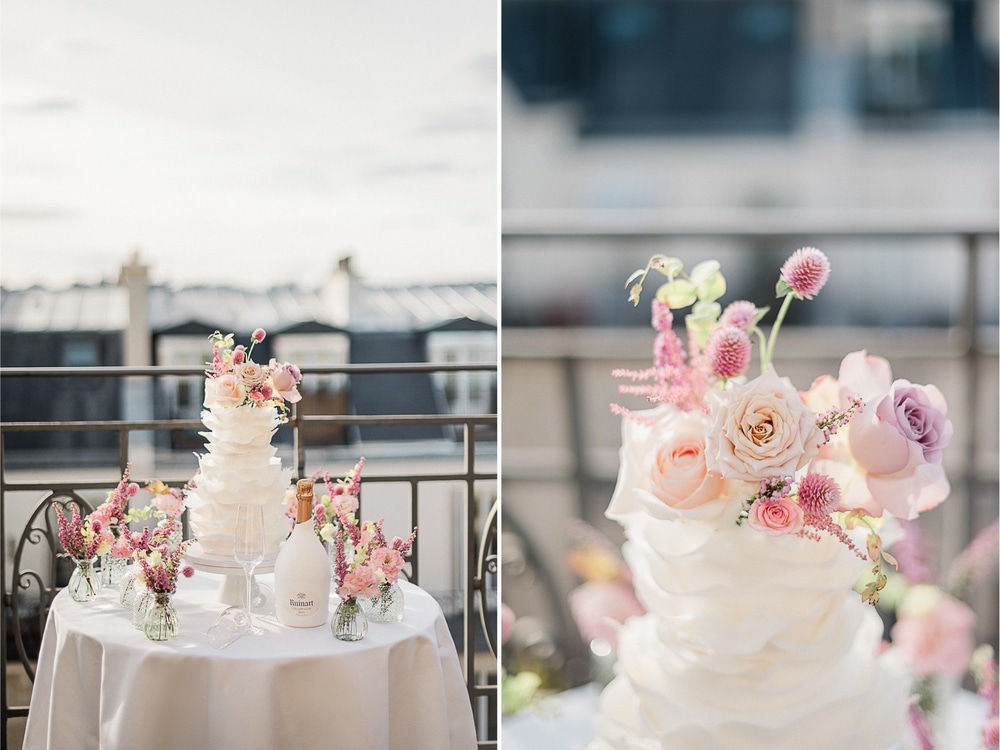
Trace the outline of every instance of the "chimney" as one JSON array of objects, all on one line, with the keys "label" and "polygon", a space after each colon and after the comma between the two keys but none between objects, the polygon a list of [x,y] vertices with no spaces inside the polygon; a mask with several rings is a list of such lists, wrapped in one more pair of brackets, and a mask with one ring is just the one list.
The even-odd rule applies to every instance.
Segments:
[{"label": "chimney", "polygon": [[[128,263],[122,266],[119,285],[125,288],[128,294],[129,316],[126,329],[123,333],[123,365],[128,366],[147,366],[152,364],[151,347],[151,334],[148,313],[149,268],[141,263],[138,249],[134,249]],[[123,379],[121,396],[123,417],[127,420],[150,420],[154,418],[152,378],[132,375]],[[154,434],[149,431],[132,431],[129,436],[128,454],[138,476],[155,476],[155,453]]]},{"label": "chimney", "polygon": [[149,268],[141,263],[139,250],[135,248],[127,264],[122,266],[119,284],[127,290],[129,309],[128,323],[123,337],[123,365],[128,366],[144,366],[152,364],[151,347],[151,336],[148,313]]},{"label": "chimney", "polygon": [[326,315],[326,322],[331,325],[343,328],[348,328],[351,321],[351,303],[353,287],[357,281],[352,270],[352,256],[345,256],[339,259],[337,266],[324,285],[321,294]]}]

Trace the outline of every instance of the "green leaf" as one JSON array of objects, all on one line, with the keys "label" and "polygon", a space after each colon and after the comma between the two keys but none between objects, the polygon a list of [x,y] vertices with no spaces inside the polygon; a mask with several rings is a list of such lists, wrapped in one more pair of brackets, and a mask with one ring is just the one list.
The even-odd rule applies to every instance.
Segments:
[{"label": "green leaf", "polygon": [[676,279],[662,285],[657,292],[657,299],[672,309],[678,309],[690,306],[697,300],[697,297],[694,286],[688,281],[684,279]]},{"label": "green leaf", "polygon": [[650,267],[654,269],[672,281],[683,271],[683,262],[679,259],[662,255],[658,255],[653,257],[650,262]]},{"label": "green leaf", "polygon": [[721,271],[718,261],[710,260],[698,264],[693,270],[690,277],[691,283],[696,287],[698,299],[705,301],[713,301],[722,297],[726,290],[726,283]]},{"label": "green leaf", "polygon": [[750,326],[751,330],[758,325],[769,312],[770,308],[768,307],[764,307],[762,308],[758,308],[757,311],[753,317]]},{"label": "green leaf", "polygon": [[794,294],[793,290],[782,280],[779,279],[776,285],[776,297],[782,298],[790,294]]},{"label": "green leaf", "polygon": [[644,276],[647,272],[647,269],[641,268],[633,272],[627,280],[624,286],[627,288],[637,279]]}]

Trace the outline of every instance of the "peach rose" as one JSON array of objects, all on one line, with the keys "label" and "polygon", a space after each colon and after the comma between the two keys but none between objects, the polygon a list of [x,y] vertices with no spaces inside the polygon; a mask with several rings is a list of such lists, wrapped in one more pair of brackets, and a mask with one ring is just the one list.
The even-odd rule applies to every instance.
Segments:
[{"label": "peach rose", "polygon": [[206,386],[206,393],[205,406],[237,407],[243,404],[247,394],[246,390],[241,381],[234,374],[226,374],[213,379],[208,379]]},{"label": "peach rose", "polygon": [[612,519],[641,509],[636,494],[637,489],[649,492],[666,505],[678,509],[694,508],[720,498],[726,488],[721,477],[706,470],[705,433],[707,421],[700,413],[682,411],[673,406],[664,405],[639,414],[639,419],[624,419],[618,481],[607,514]]},{"label": "peach rose", "polygon": [[782,498],[772,501],[757,501],[750,507],[749,516],[747,522],[750,527],[773,536],[778,536],[796,533],[802,529],[804,524],[804,513],[798,504],[788,498]]},{"label": "peach rose", "polygon": [[792,476],[809,462],[823,441],[823,435],[816,425],[816,414],[805,406],[794,388],[769,368],[764,374],[746,384],[736,384],[731,391],[714,391],[709,395],[713,424],[708,432],[707,445],[708,469],[728,479],[755,481],[772,477]]}]

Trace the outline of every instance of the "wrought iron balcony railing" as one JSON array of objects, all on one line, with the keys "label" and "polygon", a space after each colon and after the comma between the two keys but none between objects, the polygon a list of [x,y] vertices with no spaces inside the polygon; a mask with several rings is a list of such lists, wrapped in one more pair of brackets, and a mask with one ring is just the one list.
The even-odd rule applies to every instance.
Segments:
[{"label": "wrought iron balcony railing", "polygon": [[[330,449],[320,438],[310,438],[310,429],[321,426],[345,428],[365,426],[441,426],[443,436],[454,444],[454,461],[436,462],[430,467],[407,465],[398,472],[363,477],[361,503],[364,508],[366,485],[401,485],[407,488],[409,518],[418,519],[421,506],[421,489],[444,482],[461,488],[461,547],[462,587],[458,594],[461,626],[457,640],[481,748],[497,747],[498,717],[496,599],[497,568],[497,523],[496,414],[402,414],[384,415],[309,413],[301,402],[293,407],[283,431],[291,431],[290,459],[295,478],[306,476],[311,453]],[[19,661],[29,679],[34,678],[32,644],[26,645],[19,628],[28,609],[22,600],[38,598],[36,633],[40,636],[48,603],[57,591],[55,560],[58,544],[48,504],[73,500],[87,502],[84,494],[111,490],[118,480],[65,479],[66,469],[47,476],[38,461],[30,472],[12,470],[7,436],[35,433],[101,433],[117,435],[117,450],[111,460],[119,474],[133,458],[137,435],[178,433],[203,428],[199,419],[127,419],[0,422],[0,540],[0,569],[5,572],[4,599],[6,615],[0,623],[0,660],[6,675],[0,683],[0,712],[2,720],[1,747],[8,747],[8,719],[27,716],[28,705],[11,705],[9,676]],[[203,367],[150,367],[0,368],[0,384],[24,378],[111,378],[150,383],[168,376],[204,376]],[[496,363],[448,364],[413,363],[302,367],[303,375],[382,375],[447,372],[496,372]],[[410,581],[420,584],[420,548],[435,549],[435,528],[422,525],[410,561]],[[31,509],[19,509],[29,520],[24,528],[8,529],[13,493],[38,493]],[[27,557],[21,553],[26,545],[44,545],[47,571],[23,570]],[[191,477],[158,477],[176,487]],[[57,455],[44,465],[56,469]],[[11,559],[8,543],[16,551]]]}]

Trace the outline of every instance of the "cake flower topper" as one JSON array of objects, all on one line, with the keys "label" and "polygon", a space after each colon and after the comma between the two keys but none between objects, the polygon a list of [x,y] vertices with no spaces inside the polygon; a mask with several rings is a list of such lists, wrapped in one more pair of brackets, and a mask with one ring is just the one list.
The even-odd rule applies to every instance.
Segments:
[{"label": "cake flower topper", "polygon": [[295,365],[286,362],[282,364],[272,358],[266,366],[256,363],[251,357],[254,347],[265,339],[266,333],[261,327],[252,332],[250,346],[234,345],[233,333],[224,335],[217,331],[208,337],[213,343],[213,358],[206,373],[209,378],[205,405],[216,405],[225,407],[256,406],[274,406],[284,415],[287,410],[285,402],[295,403],[302,399],[297,387],[301,380],[301,373]]},{"label": "cake flower topper", "polygon": [[[767,336],[759,325],[770,311],[743,300],[722,307],[718,302],[727,288],[717,260],[700,263],[687,275],[680,260],[658,254],[628,278],[629,300],[637,306],[647,277],[654,271],[666,277],[652,303],[652,323],[656,332],[651,369],[614,371],[614,375],[633,381],[619,387],[620,392],[643,395],[651,402],[668,405],[640,415],[616,404],[611,409],[638,425],[627,431],[652,459],[629,475],[669,506],[683,511],[741,491],[745,501],[736,522],[773,537],[793,534],[817,540],[827,533],[873,564],[872,579],[862,590],[862,600],[875,605],[886,582],[883,564],[896,565],[877,532],[887,516],[911,520],[943,501],[950,491],[941,458],[953,432],[945,400],[938,388],[892,378],[889,362],[861,351],[845,356],[837,379],[823,375],[803,394],[774,372],[773,357],[778,333],[793,299],[808,300],[818,294],[829,278],[830,263],[820,250],[808,247],[797,250],[782,266],[775,293],[783,301]],[[688,308],[686,348],[673,329],[673,310]],[[747,380],[754,338],[759,343],[760,376]],[[849,531],[867,529],[865,549],[861,551]],[[636,509],[625,499],[616,502],[625,512]]]}]

